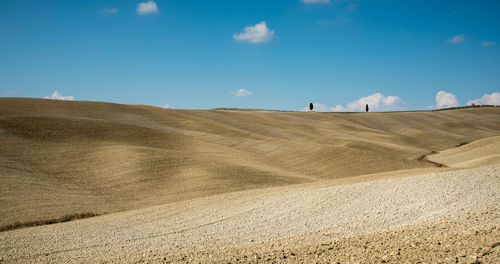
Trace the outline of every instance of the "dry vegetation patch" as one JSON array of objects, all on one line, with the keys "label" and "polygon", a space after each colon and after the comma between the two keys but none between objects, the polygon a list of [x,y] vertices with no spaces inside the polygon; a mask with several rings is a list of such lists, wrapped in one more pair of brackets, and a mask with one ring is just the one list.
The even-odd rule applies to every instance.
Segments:
[{"label": "dry vegetation patch", "polygon": [[17,222],[13,224],[2,226],[0,226],[0,232],[12,230],[20,228],[30,227],[60,223],[66,222],[74,220],[82,219],[97,216],[100,214],[86,212],[88,213],[83,213],[68,215],[66,215],[60,218],[43,220],[34,221],[26,222],[20,223],[22,222]]}]

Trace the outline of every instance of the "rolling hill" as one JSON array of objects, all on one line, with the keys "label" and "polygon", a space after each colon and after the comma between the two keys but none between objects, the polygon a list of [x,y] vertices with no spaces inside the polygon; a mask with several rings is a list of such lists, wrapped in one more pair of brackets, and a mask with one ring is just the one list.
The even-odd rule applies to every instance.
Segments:
[{"label": "rolling hill", "polygon": [[0,98],[0,215],[0,226],[4,227],[64,219],[72,216],[101,214],[142,208],[231,192],[337,179],[390,171],[434,168],[434,164],[417,158],[432,151],[440,151],[453,148],[463,143],[499,135],[500,127],[500,108],[492,107],[472,108],[433,112],[350,113],[288,112],[256,110],[190,110],[168,109],[139,105],[126,105],[107,103],[18,98]]}]

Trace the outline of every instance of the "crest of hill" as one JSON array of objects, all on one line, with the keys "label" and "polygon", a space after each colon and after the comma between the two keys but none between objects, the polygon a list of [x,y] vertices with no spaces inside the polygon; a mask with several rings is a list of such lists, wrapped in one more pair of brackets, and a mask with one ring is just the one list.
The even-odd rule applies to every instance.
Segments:
[{"label": "crest of hill", "polygon": [[360,113],[356,114],[262,111],[182,110],[136,105],[126,105],[98,102],[66,101],[20,98],[0,98],[0,193],[0,214],[5,216],[0,221],[1,226],[17,223],[43,221],[82,213],[99,214],[145,207],[223,193],[349,177],[381,172],[432,167],[432,164],[416,160],[424,153],[452,148],[461,143],[498,135],[500,130],[500,109],[485,107],[433,112]]}]

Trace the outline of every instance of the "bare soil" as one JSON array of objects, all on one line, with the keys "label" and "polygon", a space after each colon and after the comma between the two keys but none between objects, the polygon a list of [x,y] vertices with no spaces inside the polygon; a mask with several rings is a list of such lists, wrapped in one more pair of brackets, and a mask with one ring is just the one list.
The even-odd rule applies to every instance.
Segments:
[{"label": "bare soil", "polygon": [[18,98],[0,98],[0,227],[0,262],[15,263],[122,262],[183,262],[206,263],[234,262],[375,263],[388,262],[499,263],[500,223],[500,107],[470,108],[430,112],[359,113],[315,113],[250,110],[187,110],[163,109],[149,106]]}]

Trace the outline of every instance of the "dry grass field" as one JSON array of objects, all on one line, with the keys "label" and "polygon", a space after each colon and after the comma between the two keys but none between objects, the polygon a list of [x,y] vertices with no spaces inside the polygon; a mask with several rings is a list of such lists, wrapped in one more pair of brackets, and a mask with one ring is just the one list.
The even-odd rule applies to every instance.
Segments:
[{"label": "dry grass field", "polygon": [[[65,262],[69,261],[156,262],[259,262],[314,261],[370,262],[411,260],[418,261],[419,254],[431,248],[435,254],[422,254],[424,260],[431,262],[442,259],[474,261],[480,258],[488,263],[499,260],[500,224],[498,201],[500,194],[500,107],[482,107],[440,111],[373,113],[328,113],[249,110],[185,110],[105,103],[15,98],[0,98],[0,228],[0,262]],[[426,245],[425,238],[450,242],[448,253]],[[388,242],[377,249],[370,246],[360,251],[358,243],[376,244],[386,237]],[[392,247],[401,241],[401,247],[411,253],[402,259]],[[480,250],[462,257],[461,250]],[[102,215],[82,220],[69,221],[96,215]],[[468,190],[471,185],[484,187]],[[442,234],[443,227],[452,233]]]}]

